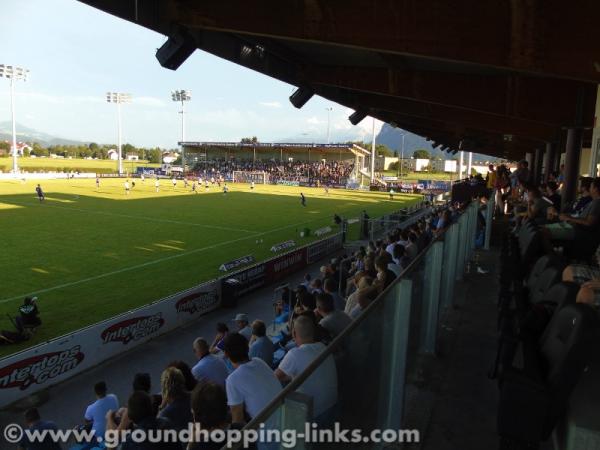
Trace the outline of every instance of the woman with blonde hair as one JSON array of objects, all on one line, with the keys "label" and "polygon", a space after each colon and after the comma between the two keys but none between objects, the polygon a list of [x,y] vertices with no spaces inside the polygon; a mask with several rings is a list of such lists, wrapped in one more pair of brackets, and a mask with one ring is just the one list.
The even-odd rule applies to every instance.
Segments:
[{"label": "woman with blonde hair", "polygon": [[192,417],[190,403],[190,394],[186,389],[185,377],[181,371],[174,367],[168,367],[161,375],[161,384],[162,402],[159,412],[158,417],[168,419],[174,428],[178,430],[186,429],[192,421]]}]

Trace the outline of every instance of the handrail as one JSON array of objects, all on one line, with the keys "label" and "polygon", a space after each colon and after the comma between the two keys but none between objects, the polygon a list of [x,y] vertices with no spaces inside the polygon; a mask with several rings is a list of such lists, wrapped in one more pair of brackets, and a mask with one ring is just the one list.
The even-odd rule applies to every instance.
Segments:
[{"label": "handrail", "polygon": [[[335,337],[322,353],[311,362],[302,373],[293,379],[273,400],[268,403],[266,407],[245,426],[243,430],[257,429],[261,423],[265,422],[279,406],[283,404],[286,397],[300,387],[329,356],[333,356],[334,352],[341,344],[370,314],[378,305],[382,303],[388,294],[404,279],[406,275],[414,270],[426,257],[429,251],[435,243],[440,241],[451,228],[458,225],[458,221],[455,221],[441,233],[434,237],[431,241],[409,264],[392,283],[379,294],[356,319],[355,319],[339,334]],[[240,449],[242,444],[238,443],[232,447],[226,447],[229,449]],[[461,212],[461,216],[467,212],[467,207]]]}]

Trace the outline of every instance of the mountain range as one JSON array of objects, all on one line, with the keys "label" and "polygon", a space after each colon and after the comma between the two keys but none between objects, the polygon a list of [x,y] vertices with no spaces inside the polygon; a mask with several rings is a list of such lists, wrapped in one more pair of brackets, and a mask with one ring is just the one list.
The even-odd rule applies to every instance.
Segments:
[{"label": "mountain range", "polygon": [[[28,143],[36,142],[44,146],[59,145],[86,145],[86,142],[79,141],[53,136],[49,134],[32,129],[17,123],[16,125],[17,139],[18,142],[30,142]],[[12,125],[10,121],[0,122],[0,141],[12,141]]]},{"label": "mountain range", "polygon": [[[438,149],[434,149],[431,142],[427,141],[424,137],[408,132],[399,128],[392,128],[388,123],[384,124],[376,138],[376,144],[384,144],[394,151],[400,152],[402,144],[402,135],[405,134],[404,143],[404,156],[408,157],[412,156],[413,152],[418,149],[424,149],[428,151],[432,157],[440,157],[443,159],[454,159],[458,160],[459,154],[453,155]],[[473,161],[489,161],[496,159],[489,156],[473,153]]]}]

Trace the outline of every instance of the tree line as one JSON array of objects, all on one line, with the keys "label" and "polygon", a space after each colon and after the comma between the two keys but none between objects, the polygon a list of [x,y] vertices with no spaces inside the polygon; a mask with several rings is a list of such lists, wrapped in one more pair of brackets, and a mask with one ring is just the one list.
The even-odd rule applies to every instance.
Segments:
[{"label": "tree line", "polygon": [[[68,158],[87,158],[108,159],[108,154],[109,150],[116,150],[116,146],[112,145],[92,143],[88,144],[74,145],[55,145],[45,146],[38,143],[31,144],[31,150],[28,156],[43,157],[48,157],[52,154]],[[161,163],[163,153],[177,150],[169,150],[158,147],[152,148],[148,148],[136,147],[126,142],[122,147],[122,155],[124,160],[128,154],[137,155],[139,159],[146,160],[151,163]],[[11,145],[9,142],[0,142],[0,150],[4,150],[9,153]]]}]

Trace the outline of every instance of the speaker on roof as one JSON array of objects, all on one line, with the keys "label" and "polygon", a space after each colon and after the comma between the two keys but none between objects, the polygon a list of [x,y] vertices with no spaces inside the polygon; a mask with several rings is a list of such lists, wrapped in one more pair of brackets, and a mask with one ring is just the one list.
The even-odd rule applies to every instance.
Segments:
[{"label": "speaker on roof", "polygon": [[196,43],[192,36],[183,28],[179,28],[176,32],[171,35],[165,43],[156,51],[156,57],[161,66],[171,70],[175,70],[179,68],[184,61],[194,52],[197,47]]}]

